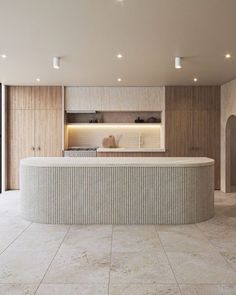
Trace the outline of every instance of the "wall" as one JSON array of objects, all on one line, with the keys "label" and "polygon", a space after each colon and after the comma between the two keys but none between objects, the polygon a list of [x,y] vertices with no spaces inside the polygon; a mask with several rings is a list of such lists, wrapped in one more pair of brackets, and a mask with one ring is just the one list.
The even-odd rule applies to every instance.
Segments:
[{"label": "wall", "polygon": [[[234,117],[232,121],[230,133],[231,133],[230,147],[231,163],[231,169],[230,173],[231,179],[231,186],[235,187],[234,188],[233,191],[235,191],[236,185],[236,117]],[[231,188],[232,190],[232,187]]]},{"label": "wall", "polygon": [[226,184],[226,127],[227,121],[231,115],[236,115],[236,79],[232,81],[225,84],[221,86],[221,190],[225,192],[227,191]]}]

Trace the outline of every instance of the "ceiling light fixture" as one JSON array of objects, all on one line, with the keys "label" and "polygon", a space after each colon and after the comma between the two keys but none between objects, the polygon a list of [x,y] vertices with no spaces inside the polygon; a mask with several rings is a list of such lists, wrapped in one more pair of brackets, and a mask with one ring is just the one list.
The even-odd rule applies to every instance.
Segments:
[{"label": "ceiling light fixture", "polygon": [[36,78],[36,81],[39,82],[40,82],[40,78]]},{"label": "ceiling light fixture", "polygon": [[1,54],[1,57],[5,59],[7,56],[6,54]]},{"label": "ceiling light fixture", "polygon": [[118,55],[117,53],[117,58],[119,59],[123,58],[123,55],[119,53]]},{"label": "ceiling light fixture", "polygon": [[53,68],[56,69],[60,69],[60,58],[55,56],[54,58],[53,56]]},{"label": "ceiling light fixture", "polygon": [[180,57],[175,57],[175,68],[177,69],[181,69],[182,67],[182,63],[181,65],[182,58]]},{"label": "ceiling light fixture", "polygon": [[231,54],[230,53],[226,53],[228,54],[225,54],[225,58],[227,59],[231,58]]},{"label": "ceiling light fixture", "polygon": [[196,78],[194,78],[193,81],[196,82],[199,80]]},{"label": "ceiling light fixture", "polygon": [[117,80],[118,82],[122,82],[122,78],[118,78]]}]

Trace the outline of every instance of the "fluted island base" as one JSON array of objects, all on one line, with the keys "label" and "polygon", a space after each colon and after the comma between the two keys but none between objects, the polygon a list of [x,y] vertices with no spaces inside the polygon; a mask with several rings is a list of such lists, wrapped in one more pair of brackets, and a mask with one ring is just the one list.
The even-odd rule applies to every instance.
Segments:
[{"label": "fluted island base", "polygon": [[206,220],[212,217],[214,213],[214,161],[206,158],[108,158],[28,158],[21,161],[21,203],[22,213],[25,218],[34,222],[60,224],[179,224],[194,223]]}]

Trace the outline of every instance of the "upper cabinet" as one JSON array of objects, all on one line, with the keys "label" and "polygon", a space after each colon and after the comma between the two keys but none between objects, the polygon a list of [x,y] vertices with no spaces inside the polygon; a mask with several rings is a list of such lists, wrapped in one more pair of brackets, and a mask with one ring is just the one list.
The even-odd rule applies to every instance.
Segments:
[{"label": "upper cabinet", "polygon": [[68,111],[135,111],[163,111],[165,108],[165,91],[164,87],[65,87],[65,110]]}]

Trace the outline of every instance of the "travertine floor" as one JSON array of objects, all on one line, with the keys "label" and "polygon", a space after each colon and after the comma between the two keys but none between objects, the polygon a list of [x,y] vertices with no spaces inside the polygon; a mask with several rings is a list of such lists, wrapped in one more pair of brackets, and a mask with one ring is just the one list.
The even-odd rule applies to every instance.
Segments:
[{"label": "travertine floor", "polygon": [[209,221],[194,225],[170,226],[87,226],[42,225],[28,222],[20,218],[19,207],[19,193],[12,191],[0,196],[0,294],[7,295],[35,294],[40,295],[91,295],[98,295],[109,294],[116,295],[169,294],[200,295],[236,294],[236,193],[230,194],[216,193],[216,216]]}]

